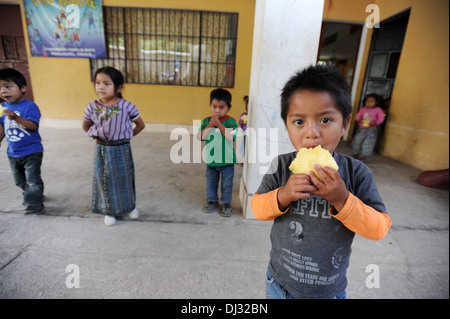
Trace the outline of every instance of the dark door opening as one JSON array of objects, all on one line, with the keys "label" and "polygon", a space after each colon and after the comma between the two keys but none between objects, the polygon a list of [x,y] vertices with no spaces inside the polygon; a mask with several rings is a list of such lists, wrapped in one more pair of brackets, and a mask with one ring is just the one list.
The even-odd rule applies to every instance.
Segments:
[{"label": "dark door opening", "polygon": [[345,77],[350,87],[352,86],[357,59],[359,46],[360,44],[363,24],[356,24],[324,21],[322,25],[320,43],[317,62],[320,64],[327,64],[336,67]]},{"label": "dark door opening", "polygon": [[374,151],[379,153],[384,133],[384,129],[388,120],[389,109],[390,101],[394,86],[396,74],[409,18],[410,10],[406,11],[380,22],[380,28],[374,28],[370,52],[364,82],[361,98],[358,109],[362,107],[362,102],[364,97],[369,94],[378,94],[386,101],[382,107],[385,113],[386,118],[383,124],[379,126],[378,136],[376,145]]},{"label": "dark door opening", "polygon": [[[1,14],[0,23],[0,68],[13,68],[24,74],[27,81],[27,91],[25,95],[28,99],[33,100],[33,96],[30,76],[24,35],[22,23],[22,19],[19,5],[0,4],[0,10]],[[4,102],[3,101],[0,97],[0,102]]]}]

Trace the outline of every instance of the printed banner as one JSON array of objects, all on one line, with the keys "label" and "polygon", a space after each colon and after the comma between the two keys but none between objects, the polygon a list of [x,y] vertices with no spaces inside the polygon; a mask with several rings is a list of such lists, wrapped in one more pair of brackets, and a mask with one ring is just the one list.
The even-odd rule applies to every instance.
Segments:
[{"label": "printed banner", "polygon": [[30,48],[32,56],[55,57],[88,58],[106,58],[105,40],[103,26],[102,0],[24,0],[27,29],[29,38]]}]

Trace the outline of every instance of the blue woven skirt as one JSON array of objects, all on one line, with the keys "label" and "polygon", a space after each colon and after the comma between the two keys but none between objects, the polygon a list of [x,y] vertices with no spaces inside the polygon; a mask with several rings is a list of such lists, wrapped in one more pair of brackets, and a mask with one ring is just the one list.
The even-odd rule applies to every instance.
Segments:
[{"label": "blue woven skirt", "polygon": [[353,153],[359,155],[363,156],[368,157],[372,156],[374,148],[376,143],[377,137],[377,128],[359,128],[357,133],[354,137],[352,143]]},{"label": "blue woven skirt", "polygon": [[92,213],[114,216],[122,216],[128,214],[135,209],[136,205],[135,178],[134,162],[132,156],[131,147],[128,143],[123,145],[111,146],[96,144],[94,159],[94,170],[92,194],[91,209]]}]

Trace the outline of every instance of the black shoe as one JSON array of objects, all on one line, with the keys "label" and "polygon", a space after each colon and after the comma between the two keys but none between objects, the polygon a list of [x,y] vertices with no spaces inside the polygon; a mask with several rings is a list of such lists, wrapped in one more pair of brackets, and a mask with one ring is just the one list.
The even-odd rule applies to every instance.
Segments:
[{"label": "black shoe", "polygon": [[41,206],[28,206],[25,210],[25,215],[36,214],[38,214],[42,212],[44,208],[44,205],[39,205]]},{"label": "black shoe", "polygon": [[232,215],[232,211],[231,204],[227,203],[224,203],[223,206],[223,208],[221,212],[221,216],[224,217],[230,217]]},{"label": "black shoe", "polygon": [[203,212],[208,213],[212,213],[216,211],[218,207],[218,203],[217,202],[207,201],[204,207],[203,208]]}]

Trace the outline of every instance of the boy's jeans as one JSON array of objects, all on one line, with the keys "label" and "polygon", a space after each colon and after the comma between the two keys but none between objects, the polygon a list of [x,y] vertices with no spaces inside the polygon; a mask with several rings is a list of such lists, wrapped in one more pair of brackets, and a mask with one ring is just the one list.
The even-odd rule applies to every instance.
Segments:
[{"label": "boy's jeans", "polygon": [[215,167],[206,165],[206,196],[208,201],[214,202],[218,202],[218,189],[219,179],[221,179],[221,199],[222,203],[231,204],[233,183],[234,173],[234,165],[229,165],[221,167]]},{"label": "boy's jeans", "polygon": [[41,165],[44,153],[40,152],[17,158],[8,156],[10,165],[15,183],[19,187],[23,190],[23,201],[25,206],[41,206],[43,202],[43,195],[44,185],[41,176]]},{"label": "boy's jeans", "polygon": [[[291,294],[274,279],[269,270],[268,268],[266,273],[267,277],[266,286],[266,299],[295,299]],[[344,291],[340,293],[331,299],[346,299],[346,292],[344,289]]]}]

